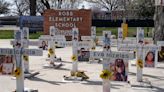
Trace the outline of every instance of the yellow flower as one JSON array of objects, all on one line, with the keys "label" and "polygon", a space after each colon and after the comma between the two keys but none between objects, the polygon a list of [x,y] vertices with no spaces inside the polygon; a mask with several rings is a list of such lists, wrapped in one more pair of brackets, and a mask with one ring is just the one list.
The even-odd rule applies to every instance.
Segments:
[{"label": "yellow flower", "polygon": [[95,50],[95,47],[92,47],[92,50]]},{"label": "yellow flower", "polygon": [[160,58],[163,58],[164,56],[164,52],[160,51],[159,54]]},{"label": "yellow flower", "polygon": [[29,61],[29,59],[27,55],[23,55],[23,59],[26,61]]},{"label": "yellow flower", "polygon": [[139,68],[143,68],[143,63],[142,59],[138,59],[137,61],[137,65]]},{"label": "yellow flower", "polygon": [[99,39],[97,37],[95,42],[96,44],[97,45],[98,45]]},{"label": "yellow flower", "polygon": [[48,48],[48,53],[51,55],[55,54],[54,53],[53,49],[51,47],[49,50]]},{"label": "yellow flower", "polygon": [[20,68],[16,68],[15,72],[14,70],[14,75],[15,77],[19,77],[21,74],[21,69]]},{"label": "yellow flower", "polygon": [[72,72],[71,70],[71,76],[81,77],[85,80],[90,78],[83,72],[85,71],[80,71]]},{"label": "yellow flower", "polygon": [[112,77],[113,73],[111,71],[107,70],[103,70],[101,74],[100,75],[101,78],[104,79],[110,79]]},{"label": "yellow flower", "polygon": [[70,74],[71,72],[71,76],[75,76],[75,74],[76,72],[71,71]]},{"label": "yellow flower", "polygon": [[77,60],[77,56],[74,55],[71,57],[72,61],[76,61]]}]

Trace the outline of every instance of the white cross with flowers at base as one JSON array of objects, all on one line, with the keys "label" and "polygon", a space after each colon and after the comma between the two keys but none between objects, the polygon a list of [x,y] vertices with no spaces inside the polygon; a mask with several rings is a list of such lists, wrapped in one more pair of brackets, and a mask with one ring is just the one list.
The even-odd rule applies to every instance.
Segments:
[{"label": "white cross with flowers at base", "polygon": [[13,73],[16,77],[16,92],[24,92],[24,68],[23,55],[36,56],[42,56],[43,54],[42,50],[36,49],[25,49],[23,46],[23,44],[21,34],[22,31],[16,31],[14,35],[15,37],[14,49],[8,48],[0,48],[0,55],[13,55],[15,59],[16,63],[16,69],[17,70],[13,71]]}]

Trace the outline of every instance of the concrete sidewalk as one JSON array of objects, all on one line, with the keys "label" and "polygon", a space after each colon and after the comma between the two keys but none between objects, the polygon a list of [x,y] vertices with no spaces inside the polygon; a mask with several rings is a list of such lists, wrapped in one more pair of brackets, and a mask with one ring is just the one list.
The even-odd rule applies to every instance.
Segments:
[{"label": "concrete sidewalk", "polygon": [[[40,71],[40,74],[35,77],[36,78],[29,79],[25,79],[25,87],[36,89],[37,89],[41,92],[102,92],[102,81],[98,74],[100,74],[102,69],[102,65],[100,64],[94,63],[90,64],[86,62],[80,62],[79,65],[79,70],[83,70],[87,72],[85,73],[91,78],[87,81],[83,81],[81,82],[77,81],[71,82],[67,82],[63,80],[63,75],[69,75],[72,66],[70,57],[72,56],[72,50],[71,46],[66,48],[60,48],[56,49],[56,51],[57,57],[61,57],[64,62],[63,61],[64,66],[60,69],[46,69],[41,66],[45,64],[46,64],[47,53],[48,52],[44,51],[44,55],[41,57],[37,57],[31,56],[30,59],[30,70],[33,71]],[[131,66],[131,62],[129,62],[129,74],[128,79],[130,83],[128,84],[129,83],[112,82],[112,85],[111,92],[164,92],[164,63],[162,63],[158,64],[158,68],[144,68],[143,73],[144,74],[143,78],[144,82],[136,82],[136,66]],[[13,91],[16,87],[16,83],[15,80],[13,80],[11,76],[0,76],[0,92],[9,92]],[[12,48],[12,47],[9,40],[0,40],[0,47],[2,48],[8,47]],[[36,47],[29,47],[32,48],[38,48]]]}]

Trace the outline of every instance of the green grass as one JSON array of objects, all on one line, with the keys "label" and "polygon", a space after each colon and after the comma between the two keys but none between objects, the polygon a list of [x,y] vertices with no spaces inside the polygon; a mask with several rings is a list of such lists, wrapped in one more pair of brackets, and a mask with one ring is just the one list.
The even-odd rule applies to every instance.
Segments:
[{"label": "green grass", "polygon": [[[12,30],[0,30],[0,39],[14,39],[14,31]],[[36,33],[30,33],[29,36],[30,39],[38,39],[41,34],[42,36],[43,32],[38,32]]]},{"label": "green grass", "polygon": [[[105,28],[101,27],[100,29],[100,27],[95,30],[97,30],[96,34],[97,32],[97,36],[101,36],[103,31],[111,31],[112,33],[112,35],[116,35],[117,37],[117,32],[118,28],[114,27],[109,27],[111,28],[107,27],[103,27]],[[0,30],[0,39],[13,39],[14,37],[14,31],[12,30]],[[136,27],[129,27],[128,30],[128,37],[134,37],[132,36],[136,34]],[[29,38],[32,39],[38,39],[40,35],[43,35],[43,32],[39,32],[35,33],[30,33]],[[143,28],[145,29],[145,37],[147,37],[146,33],[147,33],[149,29],[150,33],[149,35],[151,38],[152,34],[151,35],[152,31],[151,33],[152,28],[148,28],[147,27]]]},{"label": "green grass", "polygon": [[37,39],[41,36],[39,35],[43,35],[43,32],[38,32],[36,33],[30,33],[29,36],[30,39]]},{"label": "green grass", "polygon": [[14,37],[14,31],[10,30],[0,30],[0,39],[13,39]]},{"label": "green grass", "polygon": [[[117,27],[107,27],[103,28],[97,28],[97,33],[96,31],[97,35],[97,36],[101,36],[103,31],[111,31],[112,33],[112,35],[116,35],[117,37],[117,33],[118,29]],[[128,30],[128,37],[132,37],[136,34],[137,30],[136,32],[137,28],[135,27],[129,27]],[[149,37],[152,37],[152,31],[151,33],[152,28],[148,27],[145,27],[144,29],[145,37],[147,37],[147,32],[150,31],[149,34],[150,32]]]}]

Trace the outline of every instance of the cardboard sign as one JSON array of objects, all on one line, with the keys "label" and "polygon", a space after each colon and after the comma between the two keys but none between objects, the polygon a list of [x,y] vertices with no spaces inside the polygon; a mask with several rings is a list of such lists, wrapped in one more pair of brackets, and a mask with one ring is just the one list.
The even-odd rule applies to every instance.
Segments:
[{"label": "cardboard sign", "polygon": [[14,65],[13,56],[11,55],[0,55],[0,75],[12,75],[14,71]]}]

